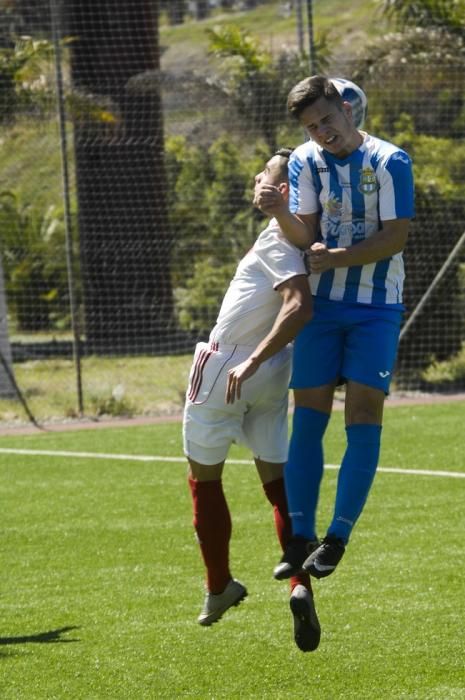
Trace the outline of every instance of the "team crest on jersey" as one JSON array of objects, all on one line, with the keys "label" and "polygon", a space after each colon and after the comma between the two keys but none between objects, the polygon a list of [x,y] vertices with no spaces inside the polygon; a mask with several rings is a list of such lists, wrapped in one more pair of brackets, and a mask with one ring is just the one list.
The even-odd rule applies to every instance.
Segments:
[{"label": "team crest on jersey", "polygon": [[364,168],[360,170],[361,175],[358,188],[361,193],[365,195],[375,193],[379,188],[374,170],[371,168]]}]

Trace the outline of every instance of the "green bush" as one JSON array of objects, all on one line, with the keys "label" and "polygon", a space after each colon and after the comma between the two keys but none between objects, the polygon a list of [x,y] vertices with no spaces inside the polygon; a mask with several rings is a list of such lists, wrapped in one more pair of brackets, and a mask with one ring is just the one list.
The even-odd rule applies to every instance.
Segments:
[{"label": "green bush", "polygon": [[[395,122],[396,132],[392,139],[407,149],[413,159],[415,179],[417,215],[411,224],[409,238],[405,253],[406,277],[404,291],[404,298],[408,316],[422,299],[436,276],[447,262],[448,268],[446,273],[435,288],[400,346],[398,365],[399,382],[404,375],[411,381],[412,357],[419,379],[431,364],[442,363],[456,357],[460,353],[465,333],[464,302],[465,296],[465,283],[460,265],[465,259],[465,250],[460,251],[454,260],[448,261],[449,256],[464,230],[465,212],[465,143],[456,139],[415,133],[412,120],[405,114]],[[445,327],[449,329],[447,333],[437,330]]]},{"label": "green bush", "polygon": [[194,274],[188,280],[184,288],[178,287],[175,294],[179,323],[183,329],[196,332],[204,336],[208,335],[209,330],[213,326],[223,297],[236,266],[235,262],[221,264],[218,258],[210,256],[195,262],[194,267]]},{"label": "green bush", "polygon": [[230,279],[239,260],[252,245],[262,224],[263,217],[251,209],[253,176],[262,169],[266,156],[258,149],[257,153],[244,157],[239,147],[233,144],[228,137],[224,136],[216,140],[208,149],[189,145],[185,139],[179,138],[169,139],[167,147],[167,162],[170,175],[170,212],[172,228],[177,232],[172,258],[172,270],[177,316],[181,329],[205,335],[214,323]]},{"label": "green bush", "polygon": [[459,388],[465,388],[465,343],[463,343],[462,349],[453,357],[446,361],[441,362],[434,360],[422,374],[422,378],[429,387],[440,387],[444,389],[452,387],[456,390]]},{"label": "green bush", "polygon": [[0,229],[2,233],[0,243],[0,253],[4,267],[6,291],[10,310],[18,331],[39,331],[70,328],[70,317],[67,268],[66,264],[64,219],[62,210],[52,205],[45,211],[32,205],[23,204],[13,192],[2,192],[0,196]]}]

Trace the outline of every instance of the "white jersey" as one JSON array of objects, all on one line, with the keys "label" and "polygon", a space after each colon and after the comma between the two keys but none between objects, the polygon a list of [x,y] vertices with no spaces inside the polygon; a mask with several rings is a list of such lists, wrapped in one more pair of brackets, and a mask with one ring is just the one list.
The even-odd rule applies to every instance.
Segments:
[{"label": "white jersey", "polygon": [[[404,218],[411,218],[414,214],[414,196],[412,166],[409,156],[397,146],[364,133],[364,140],[359,148],[343,159],[335,157],[312,141],[308,141],[295,149],[289,160],[290,200],[290,211],[299,214],[320,213],[321,239],[328,248],[348,247],[368,238],[381,229],[383,221]],[[333,269],[321,274],[312,274],[310,278],[312,294],[333,300],[371,304],[379,306],[392,305],[402,307],[402,296],[404,275],[403,254],[399,253],[388,258],[367,265]]]},{"label": "white jersey", "polygon": [[240,262],[223,300],[216,324],[210,335],[210,342],[221,342],[231,345],[243,345],[256,347],[270,331],[282,304],[282,299],[276,288],[284,282],[298,275],[307,275],[304,253],[287,241],[274,218],[260,235],[252,248]]}]

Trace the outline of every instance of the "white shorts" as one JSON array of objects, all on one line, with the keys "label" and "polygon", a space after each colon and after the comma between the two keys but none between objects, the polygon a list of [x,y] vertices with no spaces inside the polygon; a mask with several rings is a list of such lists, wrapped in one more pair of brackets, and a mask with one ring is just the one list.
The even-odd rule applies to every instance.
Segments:
[{"label": "white shorts", "polygon": [[288,445],[288,390],[291,368],[291,347],[287,347],[263,363],[254,375],[245,381],[241,390],[241,399],[227,405],[225,399],[227,375],[228,370],[238,365],[248,357],[254,348],[234,345],[201,342],[197,344],[190,373],[183,419],[184,454],[200,464],[213,465],[225,460],[232,442],[242,442],[250,448],[257,459],[273,463],[283,463],[287,461]]}]

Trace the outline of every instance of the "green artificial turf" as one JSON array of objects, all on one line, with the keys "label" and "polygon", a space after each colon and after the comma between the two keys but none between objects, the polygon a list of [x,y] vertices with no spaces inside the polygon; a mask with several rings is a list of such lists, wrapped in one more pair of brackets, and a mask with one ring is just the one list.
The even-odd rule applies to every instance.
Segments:
[{"label": "green artificial turf", "polygon": [[[178,423],[0,438],[0,497],[2,505],[2,571],[0,593],[0,694],[1,700],[86,698],[179,698],[220,699],[242,698],[343,699],[366,700],[412,698],[435,700],[465,697],[465,673],[463,549],[465,478],[415,474],[414,470],[465,472],[465,452],[463,448],[464,402],[444,405],[386,409],[381,468],[364,512],[336,574],[313,585],[323,633],[319,650],[306,655],[294,645],[287,584],[273,580],[271,572],[280,555],[271,513],[252,465],[233,463],[226,466],[224,480],[233,520],[231,562],[233,574],[247,585],[249,597],[211,628],[202,628],[195,622],[203,601],[203,569],[191,522],[192,518]],[[326,462],[337,464],[343,449],[343,414],[335,412],[326,439]],[[319,519],[321,534],[331,515],[337,470],[327,469],[322,486]],[[231,459],[249,460],[247,450],[234,446]],[[35,455],[1,452],[6,449],[38,451]],[[387,468],[413,470],[408,474],[381,470]],[[43,453],[89,453],[81,456]]]}]

